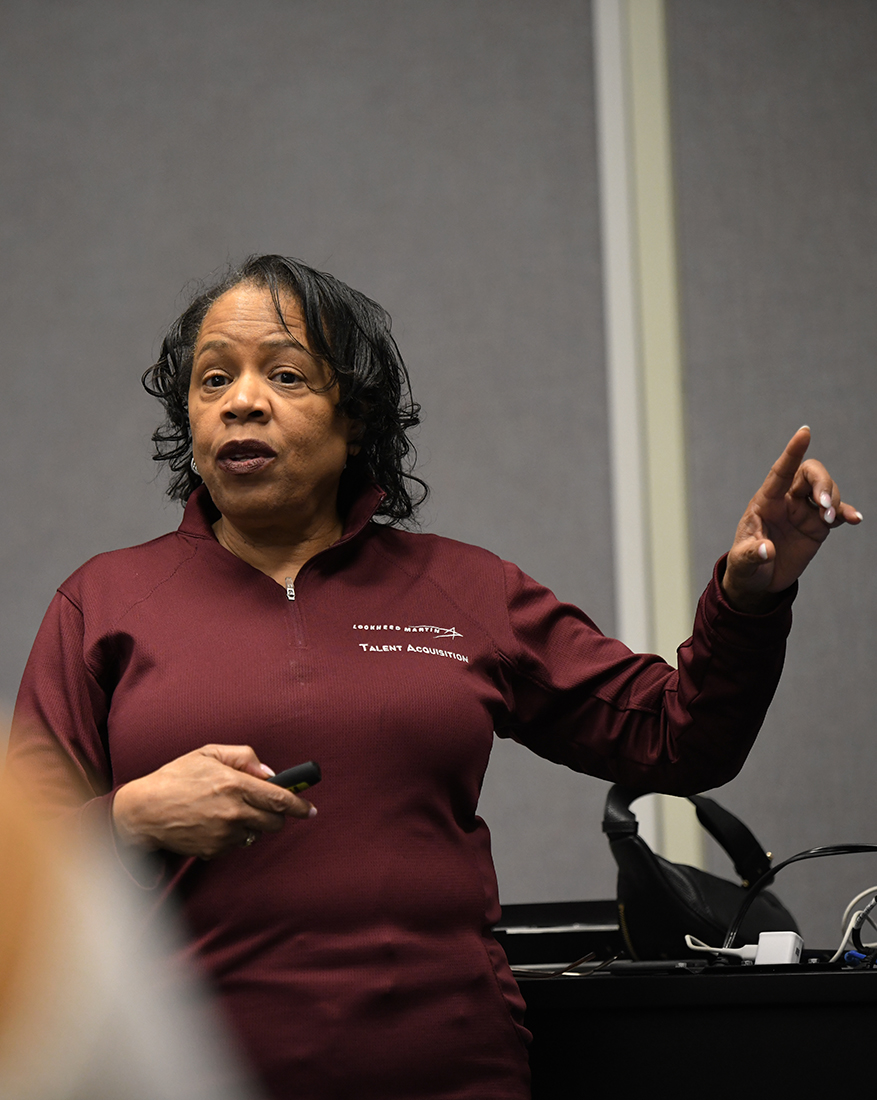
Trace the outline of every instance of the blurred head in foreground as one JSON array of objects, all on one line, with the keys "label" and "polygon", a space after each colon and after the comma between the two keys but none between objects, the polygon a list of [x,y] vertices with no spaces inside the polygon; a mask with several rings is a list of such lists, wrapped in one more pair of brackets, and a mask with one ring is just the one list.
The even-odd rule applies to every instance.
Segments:
[{"label": "blurred head in foreground", "polygon": [[258,1100],[229,1054],[227,1038],[219,1034],[196,985],[178,964],[166,964],[175,942],[166,927],[146,926],[145,912],[120,880],[118,866],[111,869],[101,855],[86,845],[71,842],[62,829],[38,821],[25,790],[6,775],[0,785],[0,1065],[0,1096],[21,1100],[235,1100]]}]

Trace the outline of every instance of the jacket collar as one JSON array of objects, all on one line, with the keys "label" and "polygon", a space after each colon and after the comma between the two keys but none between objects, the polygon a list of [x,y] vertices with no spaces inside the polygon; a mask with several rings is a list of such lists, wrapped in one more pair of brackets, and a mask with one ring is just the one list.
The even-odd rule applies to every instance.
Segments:
[{"label": "jacket collar", "polygon": [[[183,519],[179,528],[180,533],[201,538],[216,539],[211,525],[219,518],[220,514],[208,492],[206,486],[201,484],[189,497],[185,506]],[[339,546],[350,541],[366,528],[386,494],[376,484],[372,483],[363,489],[350,508],[344,522],[342,538],[334,545]]]}]

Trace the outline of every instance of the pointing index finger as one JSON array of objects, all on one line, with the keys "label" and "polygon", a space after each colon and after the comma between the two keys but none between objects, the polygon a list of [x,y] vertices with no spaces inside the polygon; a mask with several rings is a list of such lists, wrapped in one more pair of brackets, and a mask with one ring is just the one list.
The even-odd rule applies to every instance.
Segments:
[{"label": "pointing index finger", "polygon": [[796,431],[782,453],[773,465],[763,484],[763,491],[769,496],[778,498],[784,496],[791,486],[808,448],[810,443],[810,429],[808,425],[804,425]]}]

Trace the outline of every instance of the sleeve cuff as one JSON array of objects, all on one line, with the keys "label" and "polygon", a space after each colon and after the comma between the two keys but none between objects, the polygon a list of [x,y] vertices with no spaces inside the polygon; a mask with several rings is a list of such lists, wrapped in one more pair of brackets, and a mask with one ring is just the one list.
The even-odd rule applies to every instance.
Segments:
[{"label": "sleeve cuff", "polygon": [[701,610],[704,614],[709,628],[729,642],[747,649],[770,647],[786,638],[791,628],[792,618],[791,608],[798,591],[798,581],[777,596],[777,604],[769,611],[757,615],[736,610],[726,599],[721,583],[725,571],[727,555],[723,555],[716,564],[711,581],[701,599]]},{"label": "sleeve cuff", "polygon": [[96,797],[83,806],[79,814],[80,828],[84,842],[98,845],[111,861],[121,866],[127,876],[140,890],[156,890],[164,882],[165,872],[162,860],[141,852],[122,843],[115,829],[113,815],[113,804],[117,788],[107,794]]}]

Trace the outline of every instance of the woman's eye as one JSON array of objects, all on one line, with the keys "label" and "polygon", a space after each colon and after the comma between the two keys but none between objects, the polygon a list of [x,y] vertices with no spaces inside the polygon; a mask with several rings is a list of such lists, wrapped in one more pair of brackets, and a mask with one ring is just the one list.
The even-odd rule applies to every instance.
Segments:
[{"label": "woman's eye", "polygon": [[290,385],[304,382],[302,375],[298,372],[293,370],[284,368],[275,372],[272,377],[274,381],[284,385]]},{"label": "woman's eye", "polygon": [[205,376],[202,384],[207,388],[219,388],[227,384],[228,379],[223,374],[213,374]]}]

